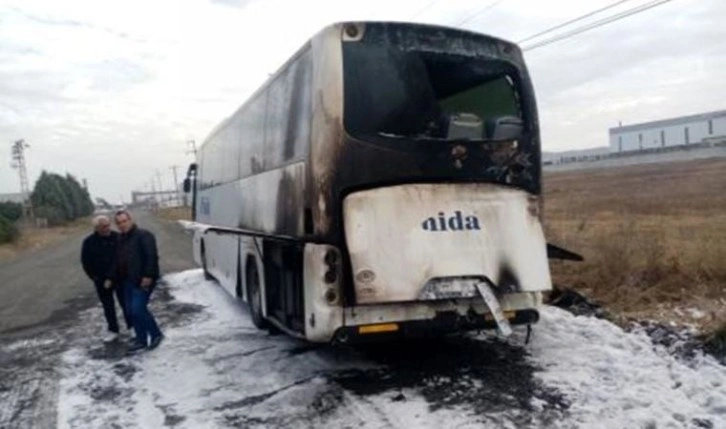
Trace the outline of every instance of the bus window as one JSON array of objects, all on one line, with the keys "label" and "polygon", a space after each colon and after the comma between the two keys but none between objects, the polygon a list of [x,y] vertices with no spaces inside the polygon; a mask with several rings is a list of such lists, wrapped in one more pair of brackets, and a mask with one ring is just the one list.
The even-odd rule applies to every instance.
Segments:
[{"label": "bus window", "polygon": [[464,90],[440,101],[440,105],[445,113],[452,114],[461,112],[474,113],[480,118],[488,118],[500,116],[520,116],[517,98],[511,78],[507,76],[502,76],[496,78]]},{"label": "bus window", "polygon": [[[447,139],[448,117],[460,114],[475,115],[481,122],[500,117],[511,116],[521,118],[522,114],[513,67],[503,61],[436,52],[403,51],[391,46],[360,43],[345,44],[344,52],[345,126],[350,135],[362,137],[400,137],[419,139]],[[486,140],[483,134],[476,140]]]}]

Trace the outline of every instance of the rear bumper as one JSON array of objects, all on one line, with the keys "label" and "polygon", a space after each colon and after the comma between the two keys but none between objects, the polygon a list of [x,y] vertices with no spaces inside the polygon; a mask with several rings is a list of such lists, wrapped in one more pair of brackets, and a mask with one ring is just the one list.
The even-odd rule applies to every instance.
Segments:
[{"label": "rear bumper", "polygon": [[[420,338],[476,330],[492,330],[497,328],[491,314],[479,314],[472,312],[464,316],[452,310],[451,312],[439,312],[434,318],[425,320],[402,321],[373,325],[345,326],[336,330],[333,341],[344,344],[386,341],[405,338]],[[507,310],[506,315],[511,325],[524,325],[536,323],[539,319],[539,313],[537,309]],[[381,332],[371,328],[382,327]]]}]

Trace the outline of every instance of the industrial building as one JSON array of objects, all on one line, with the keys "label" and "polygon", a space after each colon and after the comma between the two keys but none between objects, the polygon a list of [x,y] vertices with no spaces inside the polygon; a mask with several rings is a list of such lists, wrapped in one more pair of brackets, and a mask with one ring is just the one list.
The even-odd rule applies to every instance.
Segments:
[{"label": "industrial building", "polygon": [[609,129],[609,139],[610,153],[618,153],[696,144],[726,140],[726,110],[687,116],[617,127]]},{"label": "industrial building", "polygon": [[600,147],[559,152],[544,152],[542,156],[543,167],[548,170],[570,170],[582,168],[612,167],[657,162],[666,162],[716,157],[726,157],[726,110],[616,127],[609,129],[609,145]]}]

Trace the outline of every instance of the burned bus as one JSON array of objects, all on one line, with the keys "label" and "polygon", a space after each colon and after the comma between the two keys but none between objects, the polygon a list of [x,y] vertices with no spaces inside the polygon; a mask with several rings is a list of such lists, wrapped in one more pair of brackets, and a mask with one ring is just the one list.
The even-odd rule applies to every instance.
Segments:
[{"label": "burned bus", "polygon": [[274,329],[314,342],[347,341],[495,328],[506,334],[510,325],[529,325],[538,321],[543,292],[551,289],[547,249],[541,221],[540,141],[535,95],[520,49],[508,41],[457,29],[407,23],[359,22],[334,24],[317,33],[233,114],[210,134],[190,167],[185,187],[194,194],[194,256],[206,274],[247,304],[256,327]]}]

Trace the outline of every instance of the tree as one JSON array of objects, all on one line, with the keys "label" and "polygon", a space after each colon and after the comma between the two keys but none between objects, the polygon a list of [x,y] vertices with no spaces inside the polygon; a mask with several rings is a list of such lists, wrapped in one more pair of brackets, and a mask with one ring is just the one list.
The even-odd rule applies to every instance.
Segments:
[{"label": "tree", "polygon": [[93,213],[93,203],[88,193],[72,175],[68,174],[64,177],[60,175],[43,171],[34,188],[31,198],[37,217],[47,218],[50,225],[59,225]]},{"label": "tree", "polygon": [[23,212],[23,208],[22,204],[9,201],[0,202],[0,215],[12,222],[19,220],[22,216]]},{"label": "tree", "polygon": [[66,181],[68,184],[71,192],[73,204],[76,212],[77,217],[87,216],[93,213],[94,208],[93,203],[86,189],[82,187],[80,183],[76,180],[74,176],[67,174],[66,177]]},{"label": "tree", "polygon": [[54,220],[60,223],[63,223],[73,219],[73,212],[72,203],[68,198],[63,186],[64,179],[59,175],[43,171],[40,176],[35,185],[31,197],[32,203],[36,210],[40,210],[39,217],[44,217],[52,211]]}]

